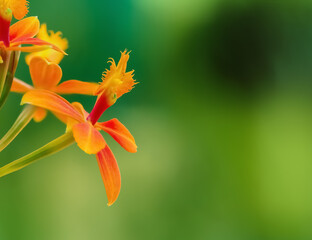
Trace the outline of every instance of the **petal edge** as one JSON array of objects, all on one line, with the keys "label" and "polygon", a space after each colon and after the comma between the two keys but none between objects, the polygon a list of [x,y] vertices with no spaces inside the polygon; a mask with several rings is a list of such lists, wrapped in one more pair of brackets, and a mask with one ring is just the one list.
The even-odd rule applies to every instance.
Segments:
[{"label": "petal edge", "polygon": [[98,123],[97,122],[96,127],[98,127],[109,134],[110,136],[114,138],[114,140],[118,142],[123,148],[129,152],[133,153],[137,152],[137,145],[135,144],[135,140],[134,138],[129,131],[118,119],[114,118],[106,122]]},{"label": "petal edge", "polygon": [[97,160],[100,170],[101,174],[104,184],[108,201],[108,206],[111,206],[117,199],[119,195],[121,186],[121,178],[119,168],[116,160],[112,152],[108,146],[107,144],[106,147],[102,150],[96,155]]},{"label": "petal edge", "polygon": [[46,90],[44,90],[35,89],[27,92],[24,95],[21,102],[21,105],[26,104],[30,104],[36,106],[67,116],[80,122],[84,121],[83,117],[69,102],[60,96],[50,91]]}]

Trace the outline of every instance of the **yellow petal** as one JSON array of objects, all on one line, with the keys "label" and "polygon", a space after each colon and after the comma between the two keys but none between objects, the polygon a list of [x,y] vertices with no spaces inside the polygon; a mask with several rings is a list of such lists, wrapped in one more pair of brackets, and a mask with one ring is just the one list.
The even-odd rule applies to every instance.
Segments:
[{"label": "yellow petal", "polygon": [[[62,38],[62,33],[58,31],[58,32],[54,33],[53,31],[49,31],[49,33],[48,33],[46,24],[42,24],[40,27],[39,34],[38,32],[37,38],[45,41],[51,43],[56,46],[60,49],[64,51],[68,48],[68,42],[66,38]],[[58,64],[60,63],[64,56],[65,55],[52,49],[49,49],[44,51],[33,53],[32,53],[26,56],[26,63],[28,64],[30,63],[30,59],[35,56],[40,56],[46,59],[50,62],[52,62]]]}]

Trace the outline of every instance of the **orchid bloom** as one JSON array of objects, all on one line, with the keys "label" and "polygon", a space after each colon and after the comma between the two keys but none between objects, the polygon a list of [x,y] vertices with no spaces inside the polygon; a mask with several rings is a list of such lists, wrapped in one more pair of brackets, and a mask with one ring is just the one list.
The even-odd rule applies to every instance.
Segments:
[{"label": "orchid bloom", "polygon": [[[25,93],[31,90],[36,89],[43,89],[51,91],[60,94],[76,94],[95,95],[99,85],[95,83],[84,82],[76,80],[69,80],[59,84],[62,77],[62,69],[58,64],[49,62],[45,59],[39,56],[35,56],[30,59],[29,69],[33,84],[32,86],[16,78],[15,77],[12,86],[11,91],[19,93]],[[46,110],[41,108],[37,108],[33,116],[34,120],[38,122],[43,120],[46,115]]]},{"label": "orchid bloom", "polygon": [[[62,55],[66,54],[62,49],[50,42],[34,37],[39,31],[40,23],[37,17],[30,17],[23,19],[28,12],[28,0],[0,0],[0,108],[3,106],[9,94],[18,63],[21,52],[34,52],[48,50],[58,51]],[[19,21],[12,25],[10,25],[13,16]],[[25,44],[34,46],[21,46]]]},{"label": "orchid bloom", "polygon": [[115,158],[100,132],[101,129],[110,135],[126,150],[132,153],[137,152],[137,147],[134,138],[124,125],[119,120],[114,119],[104,122],[98,122],[98,120],[105,110],[116,102],[117,98],[130,91],[133,87],[135,83],[133,76],[133,71],[126,72],[126,67],[129,55],[126,51],[122,53],[121,58],[117,66],[112,58],[110,70],[103,73],[103,80],[98,92],[98,98],[92,111],[89,115],[80,103],[75,103],[71,104],[63,98],[53,92],[45,90],[30,90],[22,97],[22,104],[26,103],[49,110],[55,113],[63,122],[67,123],[67,131],[72,131],[74,139],[79,147],[85,152],[89,154],[96,154],[97,159],[105,187],[108,200],[108,205],[112,205],[116,200],[119,194],[121,182],[120,177],[120,172]]},{"label": "orchid bloom", "polygon": [[0,33],[0,41],[3,41],[4,45],[8,47],[9,47],[10,43],[10,37],[9,35],[10,25],[12,18],[12,14],[17,20],[21,20],[28,12],[28,4],[27,0],[1,0],[0,7],[0,26],[1,24]]},{"label": "orchid bloom", "polygon": [[[21,20],[28,12],[28,2],[25,0],[1,0],[0,7],[0,49],[4,49],[8,51],[19,51],[30,52],[39,51],[52,48],[64,54],[66,54],[62,50],[53,44],[43,40],[34,37],[39,31],[40,24],[37,17],[29,17]],[[19,21],[14,24],[10,26],[12,15]],[[31,47],[27,46],[25,47],[21,47],[22,43],[23,44],[37,45]],[[2,63],[2,58],[0,55],[0,63]]]}]

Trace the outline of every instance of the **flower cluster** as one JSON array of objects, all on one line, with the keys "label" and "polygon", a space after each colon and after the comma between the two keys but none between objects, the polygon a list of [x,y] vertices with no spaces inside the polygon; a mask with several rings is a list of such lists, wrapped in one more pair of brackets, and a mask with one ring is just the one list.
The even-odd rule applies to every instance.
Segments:
[{"label": "flower cluster", "polygon": [[[133,77],[133,71],[126,72],[129,55],[127,51],[121,52],[121,57],[118,63],[110,59],[110,68],[104,72],[100,83],[85,82],[73,79],[61,82],[62,70],[59,65],[63,58],[69,42],[62,36],[61,32],[48,31],[46,23],[41,25],[37,17],[24,18],[28,11],[28,2],[24,0],[0,0],[0,108],[4,105],[10,91],[23,94],[21,103],[25,107],[12,126],[0,141],[0,152],[12,142],[15,138],[27,125],[32,120],[39,122],[45,119],[48,110],[66,125],[66,131],[63,135],[31,153],[14,161],[0,168],[0,177],[19,170],[36,161],[61,150],[75,142],[86,154],[95,154],[106,190],[109,205],[113,204],[119,195],[121,183],[119,169],[115,157],[100,132],[102,130],[106,132],[126,150],[132,153],[136,152],[137,148],[134,138],[124,125],[116,118],[103,122],[98,121],[104,112],[116,102],[118,98],[132,89],[136,83]],[[14,76],[21,52],[30,52],[26,57],[33,85],[28,84]],[[78,94],[89,95],[95,98],[95,105],[89,114],[85,109],[82,104],[77,102],[71,103],[61,96],[67,94]],[[18,21],[11,26],[11,21],[14,16]]]}]

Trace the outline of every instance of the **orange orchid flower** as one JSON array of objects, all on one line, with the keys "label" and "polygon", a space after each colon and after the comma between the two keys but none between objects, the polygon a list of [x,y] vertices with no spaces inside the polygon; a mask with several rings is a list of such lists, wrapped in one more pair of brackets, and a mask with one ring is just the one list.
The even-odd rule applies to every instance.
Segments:
[{"label": "orange orchid flower", "polygon": [[45,90],[32,90],[27,92],[22,99],[22,104],[26,103],[49,110],[55,113],[63,122],[67,123],[67,127],[68,131],[72,131],[73,136],[78,146],[84,151],[89,154],[95,154],[98,162],[108,198],[108,205],[112,205],[116,200],[119,194],[121,184],[119,168],[115,158],[100,132],[101,129],[110,135],[126,150],[132,153],[137,152],[137,147],[134,138],[124,125],[116,119],[114,119],[104,122],[98,122],[99,118],[107,108],[113,105],[120,96],[132,89],[135,82],[133,79],[133,71],[126,73],[126,67],[129,57],[129,53],[123,52],[117,67],[113,59],[111,62],[111,68],[103,74],[103,81],[98,92],[98,98],[92,111],[89,115],[80,103],[75,103],[71,104],[66,100],[53,92]]},{"label": "orange orchid flower", "polygon": [[88,114],[80,103],[75,103],[71,104],[63,98],[52,92],[45,90],[32,90],[25,94],[22,100],[22,104],[28,103],[38,107],[47,109],[55,113],[62,121],[67,123],[67,129],[72,131],[73,136],[78,146],[85,152],[89,154],[96,154],[96,156],[104,184],[106,191],[109,206],[115,202],[119,195],[121,184],[121,180],[120,173],[117,162],[112,152],[100,132],[101,129],[111,135],[127,152],[135,153],[137,149],[134,138],[125,126],[120,121],[115,118],[105,122],[97,122],[93,125],[88,119],[89,114]]},{"label": "orange orchid flower", "polygon": [[[22,20],[21,19],[28,13],[28,2],[25,0],[1,0],[0,7],[0,49],[5,49],[9,51],[18,51],[31,52],[38,51],[51,48],[65,54],[61,49],[54,45],[48,42],[34,37],[39,31],[40,24],[37,17],[29,17]],[[20,20],[14,24],[10,26],[13,14],[16,19]],[[36,45],[36,47],[32,46],[21,47],[22,44]],[[0,56],[0,63],[2,62],[2,58]]]},{"label": "orange orchid flower", "polygon": [[[29,66],[31,78],[32,78],[33,86],[30,85],[16,78],[15,77],[12,86],[11,91],[19,93],[25,93],[31,90],[36,89],[42,89],[49,90],[56,93],[61,94],[78,94],[95,95],[99,85],[95,83],[84,82],[76,80],[69,80],[59,84],[62,77],[62,70],[58,64],[49,62],[45,59],[41,57],[36,56],[31,58]],[[35,121],[41,121],[45,118],[46,114],[46,110],[41,108],[37,108],[35,112],[33,117]]]}]

